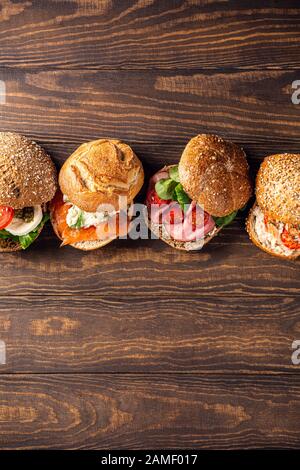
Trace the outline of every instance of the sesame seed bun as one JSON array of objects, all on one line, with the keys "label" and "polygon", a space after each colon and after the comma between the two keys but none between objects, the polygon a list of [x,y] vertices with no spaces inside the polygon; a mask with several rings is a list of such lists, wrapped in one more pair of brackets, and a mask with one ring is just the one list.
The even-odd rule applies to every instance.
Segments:
[{"label": "sesame seed bun", "polygon": [[19,209],[30,206],[41,205],[49,201],[53,198],[57,188],[57,177],[55,167],[51,159],[43,149],[39,145],[23,136],[15,133],[7,132],[0,132],[0,205],[4,205]]},{"label": "sesame seed bun", "polygon": [[214,135],[204,134],[200,134],[190,140],[184,150],[179,163],[179,177],[184,189],[191,198],[201,206],[211,215],[221,217],[225,216],[245,206],[251,195],[252,191],[252,187],[249,175],[249,168],[244,151],[239,147],[233,143]]},{"label": "sesame seed bun", "polygon": [[271,255],[279,258],[284,259],[296,260],[300,254],[298,250],[293,253],[287,255],[287,254],[276,252],[261,242],[255,229],[255,209],[258,205],[255,203],[249,213],[248,217],[246,221],[246,229],[251,240],[256,246],[267,253]]},{"label": "sesame seed bun", "polygon": [[119,196],[126,196],[128,204],[132,202],[134,198],[140,190],[144,181],[144,173],[142,165],[140,161],[131,148],[126,144],[118,140],[101,139],[83,144],[67,159],[62,168],[59,175],[59,183],[62,193],[67,196],[72,203],[85,211],[92,212],[96,212],[101,204],[110,204],[119,210]]},{"label": "sesame seed bun", "polygon": [[263,211],[272,219],[295,225],[300,225],[300,154],[278,154],[266,157],[261,165],[256,178],[256,196],[258,204]]}]

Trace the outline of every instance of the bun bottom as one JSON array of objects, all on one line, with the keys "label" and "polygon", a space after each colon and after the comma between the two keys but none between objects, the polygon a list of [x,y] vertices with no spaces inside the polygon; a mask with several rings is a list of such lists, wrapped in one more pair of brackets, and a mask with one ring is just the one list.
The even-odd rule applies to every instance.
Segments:
[{"label": "bun bottom", "polygon": [[14,252],[21,251],[22,249],[21,245],[17,242],[14,241],[10,239],[0,239],[0,252]]},{"label": "bun bottom", "polygon": [[206,236],[204,240],[203,239],[191,242],[178,241],[171,238],[164,232],[162,225],[153,223],[148,216],[147,210],[145,210],[145,219],[148,227],[155,236],[165,242],[165,243],[178,250],[185,251],[199,251],[211,240],[221,231],[221,227],[217,228],[211,235]]},{"label": "bun bottom", "polygon": [[[105,240],[87,241],[77,242],[73,244],[67,245],[65,246],[70,246],[76,249],[78,249],[84,251],[90,251],[98,249],[110,243],[117,238],[118,238],[116,235],[115,237]],[[58,232],[57,227],[54,221],[52,211],[50,211],[50,220],[54,231],[57,237],[61,240],[62,240]]]},{"label": "bun bottom", "polygon": [[[11,239],[0,239],[0,252],[11,252],[24,251],[19,243]],[[37,239],[43,229],[44,225],[40,228],[38,235],[34,241]]]},{"label": "bun bottom", "polygon": [[297,253],[289,255],[282,254],[275,252],[271,249],[264,245],[259,239],[254,227],[254,210],[257,206],[256,202],[253,207],[251,209],[248,216],[246,223],[246,229],[251,240],[257,247],[269,254],[278,258],[284,259],[295,260],[297,259],[300,254],[300,253],[295,252]]},{"label": "bun bottom", "polygon": [[90,251],[98,249],[110,243],[118,237],[116,237],[111,239],[103,241],[88,241],[78,242],[74,244],[68,245],[71,246],[74,248],[84,251]]}]

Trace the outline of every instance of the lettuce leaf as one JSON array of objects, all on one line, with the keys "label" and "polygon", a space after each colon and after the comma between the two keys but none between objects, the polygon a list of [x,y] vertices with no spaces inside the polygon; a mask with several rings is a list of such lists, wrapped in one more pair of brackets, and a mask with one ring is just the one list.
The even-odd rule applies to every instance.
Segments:
[{"label": "lettuce leaf", "polygon": [[4,229],[5,230],[0,230],[0,238],[3,239],[11,239],[14,241],[19,243],[24,250],[29,247],[38,236],[40,230],[44,225],[50,218],[49,214],[47,213],[45,214],[44,214],[43,218],[39,225],[32,231],[29,234],[21,236],[16,236],[11,234],[7,231]]},{"label": "lettuce leaf", "polygon": [[239,211],[235,211],[230,214],[226,216],[222,217],[213,217],[213,218],[215,222],[218,227],[223,227],[231,223],[235,218],[238,212]]},{"label": "lettuce leaf", "polygon": [[178,167],[178,165],[175,166],[170,168],[169,172],[170,178],[178,183],[180,183]]},{"label": "lettuce leaf", "polygon": [[166,200],[173,199],[173,195],[175,188],[177,184],[175,181],[170,178],[166,179],[162,179],[158,181],[155,185],[155,188],[156,192],[161,199]]},{"label": "lettuce leaf", "polygon": [[186,206],[191,204],[191,200],[187,194],[184,190],[180,182],[175,188],[175,190],[174,199],[179,203],[183,210],[185,210]]}]

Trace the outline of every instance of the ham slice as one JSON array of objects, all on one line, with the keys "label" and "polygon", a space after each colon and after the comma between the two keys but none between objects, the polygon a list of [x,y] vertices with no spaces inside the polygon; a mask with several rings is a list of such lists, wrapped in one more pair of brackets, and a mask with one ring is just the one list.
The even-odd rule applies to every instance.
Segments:
[{"label": "ham slice", "polygon": [[[174,240],[186,242],[190,242],[200,240],[204,238],[215,226],[214,221],[211,216],[206,213],[203,209],[194,202],[192,202],[184,218],[183,222],[178,222],[173,224],[166,220],[162,221],[167,232]],[[193,215],[193,211],[197,210],[197,224],[194,228]],[[164,214],[164,219],[169,218],[166,211]],[[171,203],[170,205],[170,210],[173,210]]]},{"label": "ham slice", "polygon": [[162,179],[166,179],[169,178],[169,172],[165,170],[164,170],[157,172],[150,180],[150,186],[152,183],[153,187],[156,183],[157,182]]},{"label": "ham slice", "polygon": [[[215,225],[213,218],[194,202],[191,203],[188,211],[184,214],[180,205],[175,201],[169,201],[164,204],[148,204],[149,215],[153,223],[163,225],[166,231],[171,238],[177,241],[187,242],[191,242],[203,239],[206,235],[214,229]],[[160,180],[169,178],[169,172],[165,170],[161,170],[150,179],[148,191],[148,201],[150,200],[149,196],[155,189],[156,182]]]}]

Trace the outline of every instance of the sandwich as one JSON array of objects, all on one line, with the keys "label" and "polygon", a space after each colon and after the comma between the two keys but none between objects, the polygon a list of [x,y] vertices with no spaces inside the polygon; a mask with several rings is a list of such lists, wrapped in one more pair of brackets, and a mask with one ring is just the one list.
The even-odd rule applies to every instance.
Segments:
[{"label": "sandwich", "polygon": [[38,144],[19,134],[8,132],[0,132],[0,252],[12,252],[27,249],[39,235],[49,217],[47,210],[47,204],[55,195],[57,188],[57,176],[54,164],[49,156]]},{"label": "sandwich", "polygon": [[146,202],[147,208],[147,219],[149,227],[156,237],[158,237],[173,247],[182,250],[199,250],[215,236],[219,233],[221,229],[233,221],[240,209],[244,208],[252,193],[252,187],[249,175],[249,168],[244,151],[235,144],[214,135],[201,134],[191,139],[185,148],[178,165],[165,166],[151,178],[148,189]]},{"label": "sandwich", "polygon": [[129,209],[132,205],[134,198],[140,190],[144,181],[144,173],[142,164],[129,145],[117,140],[101,139],[82,144],[64,163],[59,174],[59,190],[50,206],[51,221],[55,232],[62,241],[62,246],[69,245],[75,248],[86,251],[97,249],[109,243],[118,237],[126,237],[129,229],[131,215]]},{"label": "sandwich", "polygon": [[277,154],[265,158],[259,169],[256,180],[256,202],[251,210],[246,223],[246,228],[253,243],[266,252],[275,256],[286,259],[296,259],[300,253],[300,154]]}]

